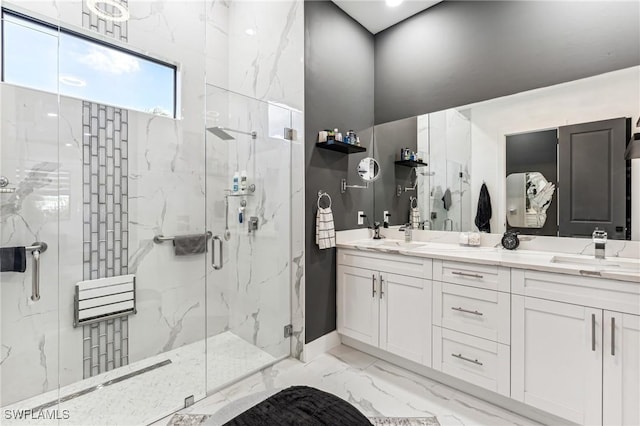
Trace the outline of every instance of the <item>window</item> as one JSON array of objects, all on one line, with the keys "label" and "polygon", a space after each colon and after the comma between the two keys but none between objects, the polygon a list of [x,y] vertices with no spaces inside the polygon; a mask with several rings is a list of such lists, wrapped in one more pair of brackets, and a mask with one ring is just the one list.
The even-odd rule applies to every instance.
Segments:
[{"label": "window", "polygon": [[176,67],[78,34],[7,11],[3,10],[2,78],[4,82],[100,103],[174,117],[176,112]]}]

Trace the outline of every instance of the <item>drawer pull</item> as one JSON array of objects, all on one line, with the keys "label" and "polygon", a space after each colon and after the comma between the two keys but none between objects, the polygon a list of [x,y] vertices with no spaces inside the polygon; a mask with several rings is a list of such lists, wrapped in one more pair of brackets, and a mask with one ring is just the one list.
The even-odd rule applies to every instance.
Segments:
[{"label": "drawer pull", "polygon": [[451,307],[451,309],[457,311],[472,314],[480,316],[484,316],[482,315],[484,314],[478,311],[473,311],[467,310],[461,307]]},{"label": "drawer pull", "polygon": [[482,275],[470,273],[466,273],[457,271],[453,271],[452,273],[453,275],[457,275],[467,277],[482,279],[483,277]]},{"label": "drawer pull", "polygon": [[451,354],[451,356],[480,366],[484,366],[482,365],[484,364],[476,359],[475,360],[462,356],[462,354]]}]

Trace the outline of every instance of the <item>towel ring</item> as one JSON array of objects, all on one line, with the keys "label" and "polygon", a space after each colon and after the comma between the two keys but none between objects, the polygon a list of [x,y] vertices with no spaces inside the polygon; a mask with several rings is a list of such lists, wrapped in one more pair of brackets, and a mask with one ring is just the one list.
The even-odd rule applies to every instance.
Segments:
[{"label": "towel ring", "polygon": [[[414,209],[418,207],[417,201],[417,197],[410,197],[410,208]],[[415,201],[415,206],[414,204]]]},{"label": "towel ring", "polygon": [[317,205],[318,209],[323,208],[320,206],[320,202],[323,197],[327,197],[329,202],[329,205],[326,207],[324,208],[331,208],[332,202],[331,198],[328,193],[322,191],[318,191],[318,196]]}]

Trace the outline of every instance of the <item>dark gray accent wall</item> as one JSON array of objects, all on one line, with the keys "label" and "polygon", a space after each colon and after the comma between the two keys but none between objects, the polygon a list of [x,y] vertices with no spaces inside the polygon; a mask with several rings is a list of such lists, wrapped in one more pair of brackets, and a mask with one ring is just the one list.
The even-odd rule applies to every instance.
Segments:
[{"label": "dark gray accent wall", "polygon": [[453,107],[591,76],[640,64],[640,1],[569,1],[445,1],[376,35],[375,42],[375,122],[381,123]]},{"label": "dark gray accent wall", "polygon": [[315,215],[318,189],[329,193],[332,199],[332,209],[337,230],[357,228],[357,210],[363,210],[373,217],[373,187],[366,190],[350,189],[342,195],[339,189],[341,178],[348,178],[348,184],[363,184],[354,172],[357,162],[367,154],[348,155],[315,148],[317,132],[326,128],[338,128],[342,131],[352,129],[359,133],[364,146],[372,147],[372,129],[374,121],[374,36],[330,1],[305,1],[305,8],[305,179],[306,210],[305,267],[305,293],[306,343],[336,329],[336,268],[335,249],[319,250],[315,242]]}]

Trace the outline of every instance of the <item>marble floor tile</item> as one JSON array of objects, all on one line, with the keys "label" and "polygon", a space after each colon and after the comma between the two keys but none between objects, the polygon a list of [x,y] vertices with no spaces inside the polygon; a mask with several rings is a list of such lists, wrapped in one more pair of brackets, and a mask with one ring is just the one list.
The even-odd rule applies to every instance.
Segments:
[{"label": "marble floor tile", "polygon": [[[306,364],[291,358],[284,360],[222,390],[218,394],[201,401],[199,406],[194,406],[180,412],[198,414],[214,414],[224,403],[222,397],[231,402],[255,393],[273,389],[280,389],[295,385],[307,385],[332,393],[350,402],[367,416],[404,417],[425,417],[436,416],[443,426],[466,425],[512,425],[525,426],[538,424],[533,421],[432,380],[346,346],[340,346]],[[206,403],[212,397],[210,405]]]}]

